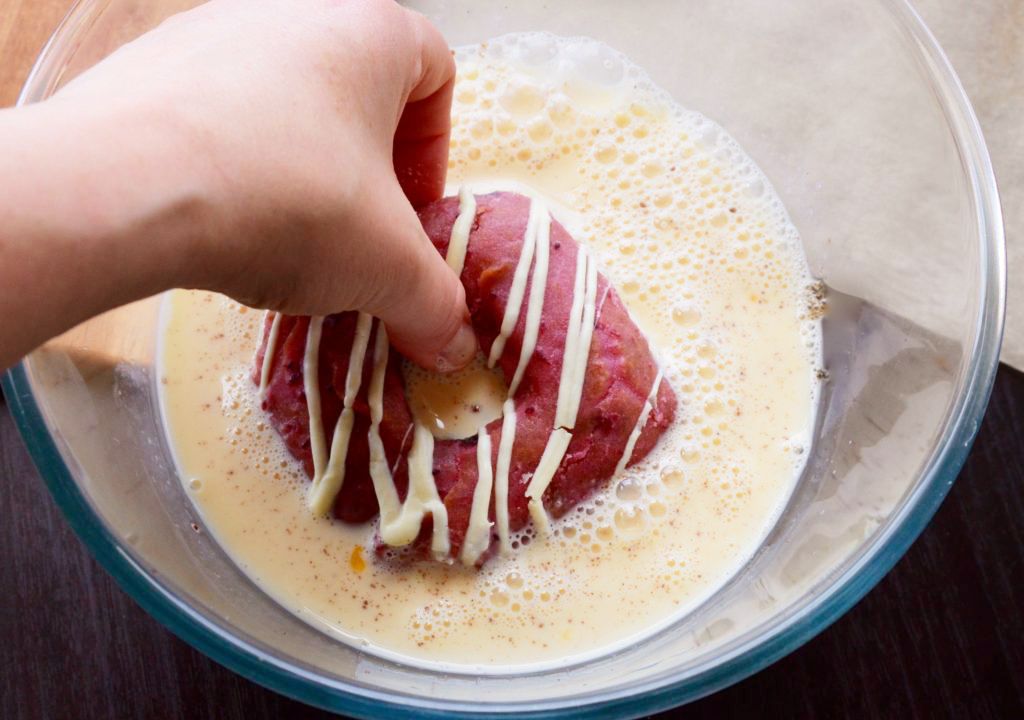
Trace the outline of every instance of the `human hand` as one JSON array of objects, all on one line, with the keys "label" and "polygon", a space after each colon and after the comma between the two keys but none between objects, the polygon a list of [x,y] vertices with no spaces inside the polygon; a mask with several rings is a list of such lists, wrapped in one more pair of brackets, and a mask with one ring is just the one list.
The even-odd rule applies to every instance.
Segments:
[{"label": "human hand", "polygon": [[[397,348],[423,366],[444,369],[462,366],[473,356],[477,344],[468,323],[463,288],[425,236],[412,207],[442,196],[447,162],[454,63],[445,41],[426,19],[387,0],[216,0],[174,17],[118,51],[62,89],[51,102],[70,112],[83,107],[110,107],[121,135],[149,125],[167,146],[157,157],[140,159],[162,163],[159,187],[146,194],[152,208],[144,225],[184,241],[161,252],[167,283],[222,291],[247,304],[297,314],[325,314],[358,308],[383,319]],[[174,215],[172,230],[152,218]]]}]

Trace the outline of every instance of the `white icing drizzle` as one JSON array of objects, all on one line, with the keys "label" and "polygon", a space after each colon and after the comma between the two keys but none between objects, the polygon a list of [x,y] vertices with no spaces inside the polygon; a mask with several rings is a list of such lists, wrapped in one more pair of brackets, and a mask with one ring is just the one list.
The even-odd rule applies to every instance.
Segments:
[{"label": "white icing drizzle", "polygon": [[549,522],[543,506],[542,497],[557,470],[572,439],[572,435],[566,430],[562,428],[556,428],[551,434],[527,490],[526,495],[529,499],[528,508],[535,524],[541,530],[545,531],[549,530]]},{"label": "white icing drizzle", "polygon": [[468,566],[474,565],[479,559],[490,543],[490,532],[492,524],[488,518],[493,478],[491,463],[491,450],[492,446],[490,436],[485,429],[478,434],[477,455],[478,479],[474,491],[469,521],[460,556],[462,563]]},{"label": "white icing drizzle", "polygon": [[581,247],[577,254],[574,278],[573,299],[568,320],[561,369],[554,427],[572,428],[574,424],[574,417],[569,415],[568,408],[570,401],[567,389],[575,368],[574,358],[579,344],[579,336],[578,331],[583,315],[585,300],[586,266],[587,259]]},{"label": "white icing drizzle", "polygon": [[476,202],[475,197],[467,187],[463,185],[459,192],[459,213],[452,227],[446,257],[446,261],[457,276],[461,276],[468,247],[469,237],[476,214]]},{"label": "white icing drizzle", "polygon": [[503,413],[501,434],[498,453],[496,460],[494,483],[495,517],[499,537],[500,553],[505,554],[511,551],[509,524],[508,501],[509,472],[511,461],[511,455],[515,439],[517,419],[514,401],[510,397],[503,405]]},{"label": "white icing drizzle", "polygon": [[581,324],[579,345],[575,359],[576,366],[572,380],[571,391],[573,400],[568,410],[572,417],[572,426],[574,426],[581,402],[592,340],[596,322],[596,298],[598,283],[598,273],[596,261],[588,256],[588,262],[586,284],[586,293],[584,307],[584,316]]},{"label": "white icing drizzle", "polygon": [[446,507],[439,497],[433,475],[433,460],[434,438],[428,427],[419,423],[415,423],[413,444],[408,456],[409,480],[409,491],[397,522],[398,530],[402,538],[409,538],[404,542],[388,544],[408,544],[418,535],[424,515],[429,512],[433,519],[433,525],[431,549],[436,558],[442,558],[448,555],[450,546],[447,511]]},{"label": "white icing drizzle", "polygon": [[647,422],[649,416],[653,409],[663,376],[663,371],[659,363],[658,371],[649,394],[645,402],[639,417],[628,439],[623,453],[615,469],[615,474],[621,473],[625,468],[632,454],[638,439]]},{"label": "white icing drizzle", "polygon": [[532,280],[523,341],[518,362],[503,408],[503,420],[494,475],[495,518],[498,531],[500,551],[504,555],[511,551],[510,528],[508,509],[509,473],[516,432],[516,412],[513,398],[535,350],[547,283],[550,249],[550,215],[543,203],[534,199],[531,204],[520,256],[509,292],[500,333],[492,345],[488,365],[493,366],[501,356],[507,339],[514,329],[520,315],[527,281],[532,261]]},{"label": "white icing drizzle", "polygon": [[311,316],[309,322],[303,362],[303,375],[309,422],[309,434],[312,459],[314,468],[313,481],[314,487],[321,478],[327,461],[321,411],[321,401],[319,387],[318,361],[323,318],[319,316]]},{"label": "white icing drizzle", "polygon": [[535,524],[542,530],[549,530],[549,523],[543,505],[542,497],[561,463],[573,436],[568,432],[574,428],[583,392],[586,370],[596,317],[596,297],[598,281],[596,262],[579,246],[577,256],[573,301],[570,311],[564,351],[554,427],[526,492],[529,502],[529,509]]},{"label": "white icing drizzle", "polygon": [[[261,368],[258,396],[261,400],[266,396],[276,348],[281,320],[281,313],[274,313],[274,317],[267,338],[266,347],[264,351]],[[269,316],[272,311],[267,310],[265,318]]]},{"label": "white icing drizzle", "polygon": [[535,239],[536,233],[534,228],[537,222],[537,214],[532,212],[534,201],[531,201],[531,210],[523,240],[520,255],[509,290],[507,301],[499,334],[495,339],[491,347],[488,360],[488,367],[494,367],[501,356],[508,338],[514,330],[520,314],[527,281],[536,245]]},{"label": "white icing drizzle", "polygon": [[535,248],[535,255],[524,335],[518,364],[508,391],[508,397],[514,397],[520,382],[531,359],[536,346],[547,283],[550,247],[550,216],[546,207],[540,201],[532,200],[530,208],[530,213],[524,245],[531,241]]},{"label": "white icing drizzle", "polygon": [[578,252],[573,304],[571,310],[561,373],[555,423],[555,427],[563,427],[570,430],[574,427],[580,404],[594,326],[596,310],[597,265],[581,245]]},{"label": "white icing drizzle", "polygon": [[370,473],[380,508],[382,529],[386,521],[390,522],[398,513],[400,504],[397,491],[393,483],[393,474],[387,463],[386,455],[380,433],[380,426],[383,416],[383,389],[389,351],[387,336],[383,326],[379,326],[376,338],[374,352],[374,362],[368,394],[371,423],[368,435],[370,458]]},{"label": "white icing drizzle", "polygon": [[374,363],[368,397],[371,419],[369,434],[370,473],[380,508],[380,535],[384,543],[393,546],[402,546],[410,543],[418,536],[424,516],[429,512],[433,517],[432,551],[436,557],[446,556],[450,548],[447,511],[437,492],[433,477],[433,437],[428,428],[418,422],[414,424],[413,444],[408,456],[409,487],[405,502],[400,503],[380,434],[380,426],[383,416],[383,389],[389,351],[386,330],[379,324],[374,353]]},{"label": "white icing drizzle", "polygon": [[329,510],[342,486],[345,473],[345,463],[350,442],[354,417],[353,406],[361,385],[364,361],[373,321],[372,317],[365,313],[359,313],[350,353],[346,377],[342,411],[336,423],[329,451],[327,465],[319,479],[315,475],[309,498],[310,509],[316,514],[325,514]]}]

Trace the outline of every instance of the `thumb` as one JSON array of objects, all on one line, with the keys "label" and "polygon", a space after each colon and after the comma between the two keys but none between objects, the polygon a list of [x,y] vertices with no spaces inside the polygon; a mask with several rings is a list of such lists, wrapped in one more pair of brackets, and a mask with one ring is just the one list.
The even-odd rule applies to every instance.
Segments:
[{"label": "thumb", "polygon": [[391,343],[410,360],[427,369],[448,372],[464,367],[474,358],[479,344],[470,324],[464,288],[458,278],[431,243],[413,210],[403,196],[399,217],[389,223],[393,237],[381,240],[392,246],[387,254],[388,265],[375,274],[380,280],[364,310],[381,319],[386,325]]}]

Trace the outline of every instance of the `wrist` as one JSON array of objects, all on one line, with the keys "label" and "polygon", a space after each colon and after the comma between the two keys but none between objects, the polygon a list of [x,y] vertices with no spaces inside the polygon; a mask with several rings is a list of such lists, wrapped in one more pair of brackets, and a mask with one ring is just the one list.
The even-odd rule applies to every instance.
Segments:
[{"label": "wrist", "polygon": [[0,369],[35,346],[95,314],[174,286],[206,286],[211,268],[202,249],[210,247],[209,194],[199,171],[192,167],[186,141],[173,130],[172,123],[154,112],[108,92],[99,96],[115,100],[108,107],[87,96],[61,96],[33,106],[0,111],[0,249],[0,311]]},{"label": "wrist", "polygon": [[97,299],[102,310],[177,286],[202,286],[209,268],[203,257],[211,212],[205,183],[184,134],[175,129],[173,114],[153,103],[112,94],[99,100],[87,97],[54,98],[34,108],[33,130],[40,144],[53,143],[40,162],[53,192],[64,196],[52,214],[51,241],[74,247],[72,255],[95,272],[104,272],[103,295]]}]

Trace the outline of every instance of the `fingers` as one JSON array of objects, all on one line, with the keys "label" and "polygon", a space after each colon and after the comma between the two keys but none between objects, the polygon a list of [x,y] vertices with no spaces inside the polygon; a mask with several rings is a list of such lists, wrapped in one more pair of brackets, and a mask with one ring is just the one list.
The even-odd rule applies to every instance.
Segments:
[{"label": "fingers", "polygon": [[[477,353],[478,344],[468,320],[464,289],[458,279],[430,243],[413,213],[409,213],[408,236],[397,240],[409,249],[406,267],[397,273],[405,282],[391,283],[381,289],[375,314],[385,322],[392,342],[406,357],[426,368],[446,372],[465,367]],[[393,148],[393,163],[399,185],[414,208],[443,196],[449,148],[451,106],[455,75],[455,64],[447,44],[437,29],[421,15],[409,13],[419,48],[419,75],[410,92],[395,133]]]},{"label": "fingers", "polygon": [[464,288],[459,280],[430,242],[416,216],[407,203],[396,203],[391,206],[385,231],[390,237],[380,238],[377,256],[384,265],[376,272],[365,273],[376,285],[366,296],[370,298],[363,310],[380,318],[386,325],[392,344],[409,359],[427,369],[447,372],[461,368],[468,364],[476,354],[478,345],[474,332],[469,323]]},{"label": "fingers", "polygon": [[410,203],[416,208],[441,197],[444,191],[448,157],[450,129],[448,124],[452,93],[452,82],[434,94],[419,102],[406,105],[395,136],[393,151],[393,162],[397,178]]},{"label": "fingers", "polygon": [[455,74],[455,64],[448,46],[437,29],[422,16],[410,12],[413,29],[418,39],[419,55],[418,61],[419,75],[412,88],[395,133],[393,148],[393,162],[400,185],[413,206],[417,207],[441,197],[444,189],[449,146],[451,105]]},{"label": "fingers", "polygon": [[[414,103],[434,95],[439,90],[452,83],[455,76],[455,65],[451,50],[440,31],[423,15],[409,11],[413,30],[418,41],[421,64],[419,77],[409,94],[408,101]],[[444,125],[448,125],[448,114],[446,111]]]}]

